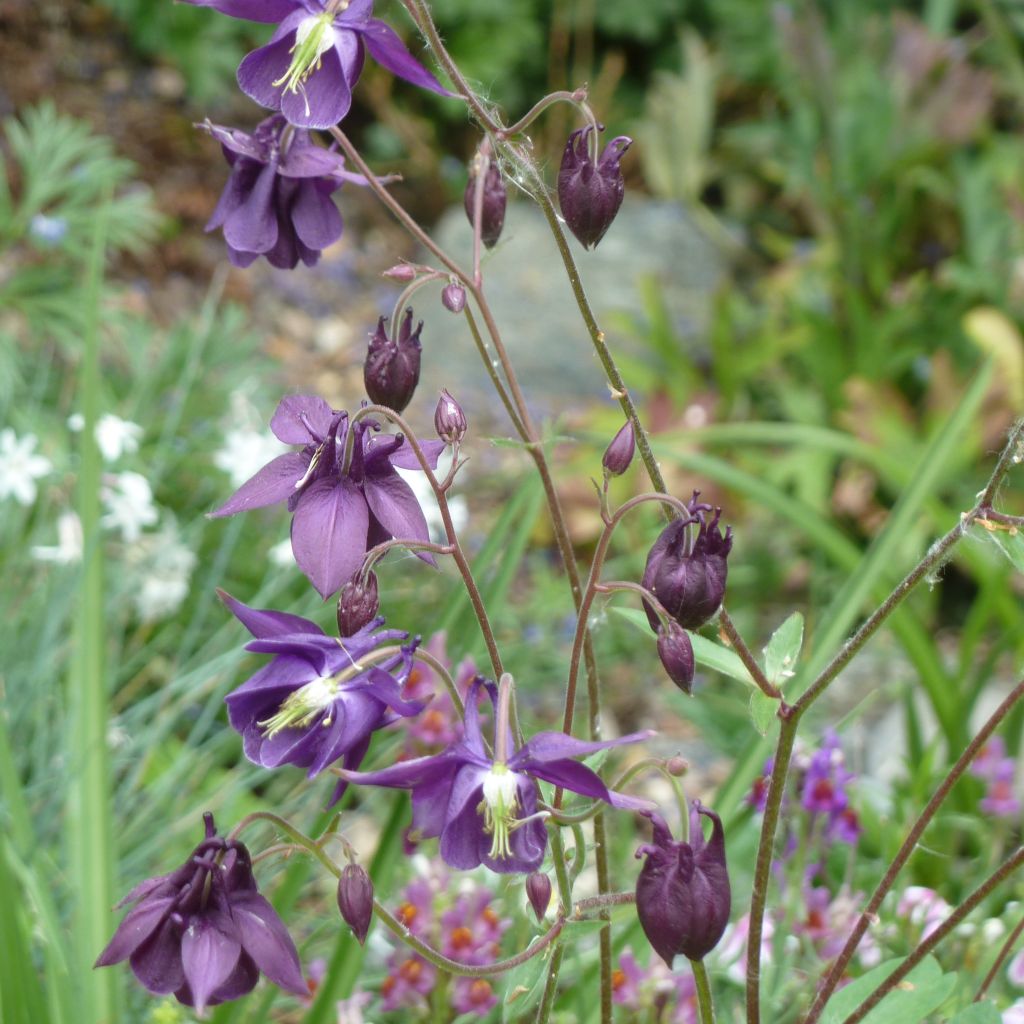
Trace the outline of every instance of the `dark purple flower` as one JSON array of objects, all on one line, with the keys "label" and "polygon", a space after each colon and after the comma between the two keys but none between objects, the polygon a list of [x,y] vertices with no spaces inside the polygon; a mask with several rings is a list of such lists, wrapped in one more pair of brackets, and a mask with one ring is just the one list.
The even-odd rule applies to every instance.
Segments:
[{"label": "dark purple flower", "polygon": [[445,96],[454,95],[442,87],[435,77],[415,60],[395,32],[386,23],[372,17],[374,0],[185,0],[196,5],[212,7],[229,16],[278,25],[268,44],[245,56],[238,70],[238,82],[244,93],[265,107],[280,111],[288,121],[299,127],[327,129],[337,124],[350,110],[353,88],[361,72],[367,50],[378,63],[405,80]]},{"label": "dark purple flower", "polygon": [[632,422],[628,419],[609,444],[603,456],[602,463],[604,469],[609,475],[618,476],[626,472],[632,461],[635,451],[635,436]]},{"label": "dark purple flower", "polygon": [[[695,800],[691,809],[690,842],[675,842],[665,821],[657,814],[645,812],[653,826],[653,844],[641,845],[635,856],[647,856],[637,881],[636,894],[637,913],[644,931],[653,948],[671,969],[675,955],[681,953],[693,960],[702,960],[720,940],[727,924],[730,910],[730,887],[726,864],[724,833],[719,816]],[[710,839],[705,842],[699,815],[710,818],[713,826]]]},{"label": "dark purple flower", "polygon": [[528,900],[539,922],[543,921],[551,900],[552,888],[551,880],[545,872],[532,872],[527,878],[525,884]]},{"label": "dark purple flower", "polygon": [[[366,550],[389,538],[429,542],[428,528],[415,494],[394,468],[421,469],[419,462],[401,435],[377,435],[379,423],[363,417],[349,428],[347,412],[333,410],[316,396],[298,395],[282,398],[269,425],[277,438],[287,444],[303,445],[303,450],[278,456],[247,481],[211,516],[225,516],[286,501],[293,514],[291,538],[295,561],[325,600],[361,569]],[[423,441],[420,446],[433,467],[445,446],[441,441]],[[354,431],[350,465],[342,465],[349,430]],[[433,566],[433,555],[420,551],[416,555]]]},{"label": "dark purple flower", "polygon": [[691,641],[685,630],[673,621],[658,629],[657,650],[662,664],[670,678],[684,693],[691,695],[695,668],[694,654]]},{"label": "dark purple flower", "polygon": [[440,398],[435,409],[434,423],[437,434],[445,443],[451,445],[460,444],[464,437],[468,426],[465,414],[461,407],[446,389],[442,389]]},{"label": "dark purple flower", "polygon": [[337,610],[337,620],[340,637],[349,637],[360,631],[376,618],[379,608],[378,580],[375,573],[370,572],[365,579],[359,574],[344,584],[339,595]]},{"label": "dark purple flower", "polygon": [[174,994],[178,1001],[202,1013],[206,1007],[235,999],[252,991],[261,972],[279,986],[300,996],[309,995],[295,947],[275,909],[257,890],[249,852],[241,842],[217,837],[212,815],[205,814],[206,835],[185,863],[173,873],[143,881],[118,904],[134,903],[94,966],[109,966],[127,959],[138,981],[153,995]]},{"label": "dark purple flower", "polygon": [[651,732],[636,733],[611,741],[587,742],[558,732],[538,733],[517,751],[499,712],[494,756],[487,752],[481,731],[477,701],[484,686],[495,703],[494,686],[477,677],[467,696],[463,738],[441,754],[409,760],[375,772],[341,771],[341,777],[356,783],[412,790],[413,828],[421,838],[440,836],[440,856],[453,868],[469,870],[483,863],[493,871],[503,873],[527,873],[537,870],[543,861],[547,836],[542,814],[537,813],[537,778],[622,809],[639,810],[652,806],[648,802],[610,791],[595,772],[572,759],[601,750],[645,739]]},{"label": "dark purple flower", "polygon": [[313,144],[308,132],[291,128],[279,114],[262,121],[251,135],[207,122],[200,126],[220,142],[231,169],[229,179],[205,230],[223,229],[230,261],[236,266],[246,267],[263,255],[275,267],[292,270],[300,260],[310,267],[318,261],[322,250],[340,239],[344,222],[331,196],[345,181],[366,184],[364,176],[345,171],[343,156]]},{"label": "dark purple flower", "polygon": [[[502,231],[506,212],[507,194],[499,168],[493,159],[489,159],[484,177],[481,216],[481,239],[486,248],[494,248]],[[478,167],[483,159],[478,156],[471,167],[470,174],[464,194],[464,205],[471,227],[474,223],[475,198]]]},{"label": "dark purple flower", "polygon": [[[724,596],[727,574],[727,559],[732,543],[731,527],[722,535],[718,526],[721,510],[714,510],[714,516],[709,522],[705,516],[712,511],[711,506],[697,502],[697,491],[689,503],[690,516],[676,519],[665,527],[649,553],[641,585],[653,593],[671,617],[685,629],[696,629],[703,625],[717,612]],[[645,605],[651,627],[657,632],[660,624],[658,615],[650,605]],[[694,540],[692,528],[699,527]]]},{"label": "dark purple flower", "polygon": [[364,367],[364,383],[367,394],[375,404],[382,405],[400,413],[407,407],[413,396],[420,377],[422,320],[413,331],[412,325],[413,313],[411,308],[407,308],[401,323],[393,337],[385,329],[386,318],[380,317],[376,331],[371,335]]},{"label": "dark purple flower", "polygon": [[[419,714],[424,703],[404,700],[400,689],[409,673],[415,642],[376,664],[363,665],[360,661],[385,644],[406,640],[407,634],[394,630],[378,630],[384,620],[378,617],[353,636],[340,639],[326,635],[315,623],[291,614],[251,608],[219,591],[231,611],[255,637],[244,649],[275,657],[225,698],[231,726],[242,735],[244,753],[250,761],[270,769],[287,763],[306,769],[310,779],[340,759],[346,768],[358,768],[368,748],[372,732],[399,718]],[[335,790],[331,803],[339,799],[346,786],[342,781]]]},{"label": "dark purple flower", "polygon": [[608,142],[596,163],[590,154],[590,133],[595,131],[593,124],[573,132],[568,139],[563,155],[557,182],[557,189],[561,210],[567,224],[578,240],[588,249],[597,245],[616,216],[624,196],[624,183],[619,161],[633,141],[623,135]]},{"label": "dark purple flower", "polygon": [[374,890],[373,884],[367,872],[359,865],[350,862],[342,871],[337,888],[337,901],[340,913],[353,932],[360,945],[364,944],[372,917]]}]

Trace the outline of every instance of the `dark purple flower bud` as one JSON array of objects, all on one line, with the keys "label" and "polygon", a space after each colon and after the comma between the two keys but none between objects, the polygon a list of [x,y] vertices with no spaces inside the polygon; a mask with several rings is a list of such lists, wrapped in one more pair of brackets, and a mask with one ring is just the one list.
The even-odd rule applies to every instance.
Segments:
[{"label": "dark purple flower bud", "polygon": [[375,404],[382,405],[400,413],[405,409],[411,400],[419,380],[421,356],[421,346],[420,335],[423,325],[422,321],[412,330],[412,310],[408,307],[395,337],[391,337],[385,330],[385,318],[381,316],[376,330],[371,337],[364,367],[364,382],[367,394]]},{"label": "dark purple flower bud", "polygon": [[[724,832],[718,815],[694,801],[691,812],[690,842],[675,842],[665,821],[653,812],[641,812],[653,822],[653,843],[641,846],[635,855],[647,857],[637,880],[636,903],[639,920],[651,945],[671,969],[675,955],[681,953],[693,961],[702,960],[720,940],[727,924],[730,910],[730,888],[726,864]],[[705,842],[701,828],[700,814],[710,818],[713,825],[710,839]]]},{"label": "dark purple flower bud", "polygon": [[616,137],[606,145],[596,164],[589,153],[589,135],[595,128],[591,125],[573,132],[570,136],[564,151],[557,182],[557,188],[561,211],[569,228],[586,249],[598,244],[618,212],[624,196],[624,183],[619,161],[633,141],[625,136]]},{"label": "dark purple flower bud", "polygon": [[466,296],[465,290],[460,284],[453,282],[446,286],[442,292],[442,303],[446,309],[455,314],[461,313],[465,306]]},{"label": "dark purple flower bud", "polygon": [[542,872],[533,872],[527,877],[525,885],[529,902],[537,918],[538,922],[542,921],[550,903],[552,886],[549,876]]},{"label": "dark purple flower bud", "polygon": [[449,445],[460,444],[467,430],[467,420],[465,414],[459,405],[446,389],[442,389],[440,398],[435,410],[434,423],[438,436]]},{"label": "dark purple flower bud", "polygon": [[340,637],[352,637],[376,618],[379,608],[378,582],[375,574],[371,571],[364,580],[359,573],[343,586],[340,593],[337,608],[337,619]]},{"label": "dark purple flower bud", "polygon": [[667,627],[663,626],[658,632],[657,643],[658,654],[665,669],[671,680],[687,695],[691,695],[695,666],[693,648],[689,637],[685,630],[674,622],[670,622]]},{"label": "dark purple flower bud", "polygon": [[206,814],[206,836],[180,868],[166,875],[146,880],[132,890],[121,903],[135,903],[96,962],[97,967],[109,966],[127,959],[138,981],[153,995],[173,994],[179,1002],[194,1007],[201,1016],[206,1007],[238,998],[254,989],[261,972],[277,985],[300,996],[309,996],[295,946],[271,904],[258,893],[248,849],[238,841],[217,837],[212,815]]},{"label": "dark purple flower bud", "polygon": [[[507,195],[500,171],[493,160],[489,160],[484,178],[481,217],[481,239],[486,248],[492,248],[497,242],[503,229],[507,200]],[[476,184],[476,171],[477,157],[471,170],[464,196],[464,204],[471,226],[474,222],[474,211]]]},{"label": "dark purple flower bud", "polygon": [[[641,584],[654,595],[678,624],[687,629],[697,629],[711,619],[722,603],[727,580],[727,558],[732,546],[731,526],[723,535],[718,526],[721,510],[698,502],[696,491],[689,504],[690,516],[677,519],[665,527],[649,553]],[[659,617],[648,604],[646,610],[651,627],[657,632],[660,627]],[[712,510],[715,514],[709,522],[706,517]],[[692,534],[697,526],[696,539]]]},{"label": "dark purple flower bud", "polygon": [[614,476],[622,475],[629,467],[635,454],[635,437],[632,421],[627,420],[608,446],[601,461],[607,473]]},{"label": "dark purple flower bud", "polygon": [[372,916],[374,891],[372,881],[366,871],[359,865],[350,862],[342,871],[337,890],[337,903],[342,916],[361,945],[365,942]]}]

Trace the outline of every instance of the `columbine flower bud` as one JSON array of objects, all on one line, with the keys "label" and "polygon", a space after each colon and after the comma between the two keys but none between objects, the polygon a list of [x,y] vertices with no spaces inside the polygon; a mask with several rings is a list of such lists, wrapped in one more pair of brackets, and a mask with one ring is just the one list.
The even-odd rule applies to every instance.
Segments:
[{"label": "columbine flower bud", "polygon": [[598,244],[618,212],[624,193],[624,182],[619,163],[621,157],[633,142],[626,136],[615,137],[606,146],[595,165],[589,151],[589,135],[595,128],[591,125],[573,132],[570,136],[564,151],[557,182],[557,188],[561,211],[569,228],[586,249]]},{"label": "columbine flower bud", "polygon": [[627,420],[608,446],[602,460],[603,467],[608,474],[618,476],[626,472],[632,461],[635,451],[635,437],[632,421]]},{"label": "columbine flower bud", "polygon": [[[721,509],[714,510],[714,516],[709,522],[705,516],[713,510],[709,505],[697,502],[696,491],[689,504],[690,517],[678,519],[667,525],[649,552],[641,584],[654,595],[679,625],[687,629],[697,629],[708,621],[717,611],[724,597],[727,574],[727,559],[732,543],[731,526],[723,536],[718,527]],[[646,610],[652,628],[657,632],[661,626],[657,615],[649,605]],[[693,527],[698,527],[695,540],[693,536]]]},{"label": "columbine flower bud", "polygon": [[[481,239],[487,248],[493,248],[500,236],[504,222],[507,200],[506,192],[499,169],[494,161],[489,160],[484,178],[481,220]],[[477,159],[471,167],[470,174],[464,196],[464,204],[471,226],[474,222]]]},{"label": "columbine flower bud", "polygon": [[465,289],[458,283],[452,282],[443,289],[442,294],[442,303],[446,309],[455,314],[461,313],[465,305],[466,297]]},{"label": "columbine flower bud", "polygon": [[382,273],[383,277],[399,282],[410,282],[417,277],[417,271],[415,267],[408,263],[401,263],[391,267]]},{"label": "columbine flower bud", "polygon": [[370,571],[365,580],[358,574],[345,584],[340,591],[337,608],[337,620],[340,637],[351,637],[370,623],[376,616],[379,609],[378,582],[375,574]]},{"label": "columbine flower bud", "polygon": [[408,308],[395,337],[389,336],[385,329],[385,318],[381,316],[376,330],[371,337],[364,367],[364,384],[368,395],[374,403],[385,406],[399,413],[409,404],[419,380],[421,356],[421,346],[420,335],[423,324],[421,320],[413,332],[412,325],[412,309]]},{"label": "columbine flower bud", "polygon": [[552,885],[549,876],[542,872],[533,872],[527,877],[525,885],[529,902],[536,915],[538,922],[543,920],[551,899]]},{"label": "columbine flower bud", "polygon": [[687,632],[674,622],[659,629],[657,639],[657,650],[662,663],[671,680],[687,695],[691,695],[695,665],[692,645]]},{"label": "columbine flower bud", "polygon": [[[690,842],[675,842],[665,821],[653,812],[641,812],[653,822],[653,843],[641,846],[635,855],[647,857],[637,880],[636,903],[639,920],[651,945],[671,969],[675,955],[681,953],[695,961],[702,960],[720,940],[727,924],[730,910],[730,888],[726,864],[724,832],[718,815],[694,801],[691,813]],[[701,814],[711,819],[713,826],[710,840],[704,841],[700,820]]]},{"label": "columbine flower bud", "polygon": [[463,410],[447,390],[443,389],[435,410],[434,419],[435,428],[439,437],[448,444],[452,445],[460,443],[465,435],[467,428],[467,420]]},{"label": "columbine flower bud", "polygon": [[350,862],[342,871],[337,890],[337,903],[342,916],[361,945],[365,942],[372,916],[374,891],[372,882],[366,871],[359,865]]}]

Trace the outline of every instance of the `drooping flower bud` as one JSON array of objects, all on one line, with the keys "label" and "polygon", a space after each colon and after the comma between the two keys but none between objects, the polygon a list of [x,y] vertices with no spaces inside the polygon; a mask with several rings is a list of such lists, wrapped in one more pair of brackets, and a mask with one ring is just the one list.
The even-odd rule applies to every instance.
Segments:
[{"label": "drooping flower bud", "polygon": [[358,573],[341,588],[337,606],[337,619],[340,637],[352,637],[375,618],[379,609],[378,581],[374,573],[370,571],[364,581]]},{"label": "drooping flower bud", "polygon": [[[493,248],[497,242],[503,229],[507,200],[507,195],[500,171],[492,158],[487,163],[487,169],[484,176],[481,218],[481,239],[487,248]],[[471,166],[469,178],[464,195],[464,205],[471,227],[474,221],[475,196],[479,156]]]},{"label": "drooping flower bud", "polygon": [[337,903],[342,916],[361,945],[365,942],[372,916],[374,891],[372,881],[366,871],[359,865],[350,862],[342,871],[337,890]]},{"label": "drooping flower bud", "polygon": [[671,680],[687,695],[691,694],[695,668],[694,655],[691,641],[686,631],[675,622],[671,622],[659,629],[657,639],[657,650],[662,663]]},{"label": "drooping flower bud", "polygon": [[411,264],[403,262],[395,265],[386,270],[382,274],[383,277],[399,282],[410,282],[417,277],[417,269]]},{"label": "drooping flower bud", "polygon": [[[727,558],[732,546],[731,526],[723,536],[718,525],[722,510],[697,502],[697,491],[689,503],[690,517],[680,518],[667,525],[649,552],[641,585],[651,591],[680,626],[693,630],[705,624],[717,611],[724,597],[727,575]],[[657,632],[660,626],[658,616],[650,606],[645,606],[652,629]],[[707,514],[713,511],[715,516],[708,522]],[[695,540],[692,533],[695,526],[697,531]]]},{"label": "drooping flower bud", "polygon": [[619,161],[633,141],[628,137],[622,135],[613,139],[606,145],[595,165],[589,150],[589,134],[595,130],[593,124],[573,132],[568,139],[559,171],[557,189],[562,215],[573,234],[588,249],[597,245],[616,216],[624,196],[624,183]]},{"label": "drooping flower bud", "polygon": [[617,433],[608,446],[602,460],[603,467],[608,474],[615,476],[623,475],[629,467],[635,454],[635,436],[632,421],[628,420]]},{"label": "drooping flower bud", "polygon": [[532,872],[527,878],[525,885],[527,897],[539,923],[543,919],[550,903],[552,889],[552,885],[549,877],[545,872]]},{"label": "drooping flower bud", "polygon": [[434,421],[435,428],[440,439],[451,445],[461,443],[467,429],[467,420],[463,410],[447,390],[443,389],[435,410]]},{"label": "drooping flower bud", "polygon": [[442,291],[442,303],[446,309],[455,314],[461,313],[465,306],[466,296],[465,290],[462,285],[455,282],[451,282]]},{"label": "drooping flower bud", "polygon": [[413,312],[408,307],[395,337],[389,336],[385,329],[385,318],[381,316],[376,330],[371,337],[364,367],[364,384],[371,401],[400,413],[404,410],[411,400],[419,380],[421,356],[421,343],[420,338],[423,322],[419,323],[414,331],[412,327]]},{"label": "drooping flower bud", "polygon": [[[637,880],[636,903],[639,920],[651,945],[671,969],[675,955],[681,953],[695,961],[702,960],[720,940],[727,924],[730,910],[730,885],[727,871],[724,832],[718,815],[694,801],[691,813],[690,842],[675,842],[665,821],[654,812],[641,812],[652,821],[654,843],[641,846],[635,855],[646,859]],[[710,818],[713,825],[710,839],[705,842],[700,823],[700,815]]]}]

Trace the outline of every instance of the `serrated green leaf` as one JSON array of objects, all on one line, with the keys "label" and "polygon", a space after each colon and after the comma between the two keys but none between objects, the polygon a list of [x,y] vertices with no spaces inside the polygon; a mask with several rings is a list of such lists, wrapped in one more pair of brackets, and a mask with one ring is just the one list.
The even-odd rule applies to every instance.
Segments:
[{"label": "serrated green leaf", "polygon": [[993,1003],[987,1002],[972,1003],[947,1021],[947,1024],[1001,1024],[1002,1016]]},{"label": "serrated green leaf", "polygon": [[778,701],[766,695],[759,689],[755,688],[751,694],[749,709],[752,723],[761,736],[765,736],[776,717],[779,705]]},{"label": "serrated green leaf", "polygon": [[[691,633],[690,637],[696,663],[701,666],[716,671],[752,686],[753,682],[742,662],[736,653],[696,633]],[[638,609],[617,607],[610,609],[650,636],[650,627],[644,613]]]},{"label": "serrated green leaf", "polygon": [[[944,974],[936,961],[929,957],[920,964],[864,1018],[864,1024],[916,1024],[937,1008],[949,997],[956,985],[957,978],[954,973]],[[840,1024],[881,984],[903,963],[903,958],[883,963],[835,994],[827,1005],[822,1017],[822,1024]]]},{"label": "serrated green leaf", "polygon": [[802,646],[804,633],[804,620],[801,612],[794,612],[777,628],[770,638],[764,650],[764,661],[766,677],[775,685],[781,687],[785,681],[793,676]]}]

